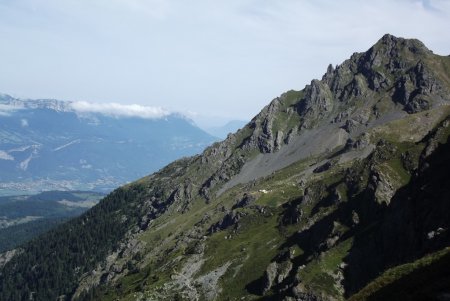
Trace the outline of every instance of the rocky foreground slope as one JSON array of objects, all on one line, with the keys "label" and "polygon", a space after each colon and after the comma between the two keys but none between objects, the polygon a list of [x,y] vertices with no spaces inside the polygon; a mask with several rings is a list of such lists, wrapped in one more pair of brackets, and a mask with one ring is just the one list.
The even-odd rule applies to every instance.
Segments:
[{"label": "rocky foreground slope", "polygon": [[439,299],[449,295],[450,225],[450,176],[450,57],[435,55],[419,41],[386,35],[366,52],[353,54],[351,58],[335,68],[330,66],[321,80],[314,80],[301,91],[290,91],[275,99],[242,129],[208,148],[200,155],[176,161],[156,173],[116,190],[81,217],[18,249],[3,267],[0,277],[0,299],[9,300],[270,300],[401,300]]}]

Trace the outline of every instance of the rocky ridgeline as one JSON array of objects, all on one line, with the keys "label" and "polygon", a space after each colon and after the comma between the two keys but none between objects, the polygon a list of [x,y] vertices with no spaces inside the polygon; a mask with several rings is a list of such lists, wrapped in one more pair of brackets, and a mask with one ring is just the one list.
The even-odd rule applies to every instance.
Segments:
[{"label": "rocky ridgeline", "polygon": [[39,99],[35,100],[29,99],[25,100],[19,99],[14,98],[8,95],[4,94],[5,95],[0,95],[0,104],[12,107],[16,109],[49,109],[61,112],[72,112],[74,111],[71,105],[71,102],[55,100],[53,99]]},{"label": "rocky ridgeline", "polygon": [[[155,181],[147,187],[159,187],[159,191],[143,204],[141,211],[147,213],[136,233],[129,236],[128,240],[133,241],[136,234],[148,228],[153,220],[171,208],[187,214],[193,200],[202,197],[208,202],[214,201],[218,189],[241,171],[242,166],[256,153],[267,154],[276,152],[305,131],[331,124],[336,127],[341,127],[351,135],[358,137],[358,133],[371,127],[370,123],[396,111],[412,113],[428,109],[440,103],[448,95],[443,86],[426,65],[427,59],[432,54],[420,41],[400,39],[387,35],[365,53],[354,54],[351,58],[335,68],[330,65],[322,80],[314,80],[294,97],[284,94],[274,100],[244,128],[209,148],[202,155],[182,162],[178,162],[153,177]],[[380,141],[365,167],[350,171],[344,183],[349,191],[362,191],[373,200],[363,209],[348,208],[344,206],[338,214],[341,223],[357,227],[366,225],[360,222],[374,219],[380,211],[379,206],[387,206],[398,188],[397,183],[378,166],[390,159],[396,151],[393,145]],[[258,292],[264,294],[271,291],[281,295],[290,295],[318,301],[322,296],[302,286],[302,281],[295,276],[307,261],[292,261],[292,256],[280,253],[277,260],[270,263],[260,281]],[[209,234],[230,229],[235,232],[240,230],[241,220],[250,213],[241,211],[239,207],[224,211],[222,218],[204,230],[200,230],[213,221],[204,219],[204,225],[190,230],[189,234],[179,241],[179,245],[196,243],[196,237],[202,237],[204,231]],[[309,246],[301,246],[311,254],[319,254],[331,249],[342,239],[343,232],[332,230],[329,234],[325,234],[317,218],[311,218],[303,229],[300,241],[315,237]],[[331,189],[328,197],[324,199],[327,186],[307,186],[301,203],[313,205],[319,202],[338,205],[343,200],[336,189]],[[303,215],[300,205],[293,203],[291,210],[286,210],[281,221],[284,225],[300,223]],[[384,111],[375,100],[381,98],[387,99],[389,109]],[[329,161],[313,170],[318,173],[328,170],[332,166]],[[324,222],[332,224],[331,229],[336,228],[335,221],[330,219]],[[167,181],[160,181],[161,174],[168,174]],[[254,207],[255,212],[264,212],[264,208]],[[365,139],[355,137],[356,143]],[[289,120],[299,121],[289,124]],[[202,255],[201,250],[194,254]],[[341,269],[339,279],[343,278]],[[201,173],[191,172],[198,169]]]},{"label": "rocky ridgeline", "polygon": [[[89,300],[89,294],[98,289],[130,297],[132,293],[123,287],[123,283],[135,283],[140,276],[143,280],[133,296],[137,300],[153,299],[170,300],[177,298],[214,300],[225,294],[233,294],[236,286],[245,286],[245,294],[272,297],[277,300],[339,300],[356,292],[388,267],[401,263],[404,259],[415,260],[429,251],[437,250],[448,242],[449,216],[438,212],[450,212],[443,193],[438,195],[436,208],[417,198],[432,192],[440,182],[444,188],[448,180],[438,162],[436,153],[448,162],[446,142],[450,124],[446,119],[436,127],[443,115],[430,110],[450,101],[448,75],[440,64],[440,57],[434,55],[421,42],[386,35],[366,52],[353,54],[350,59],[335,67],[330,65],[321,80],[314,80],[301,91],[289,91],[276,98],[242,129],[208,148],[200,155],[175,161],[159,171],[114,192],[109,198],[121,200],[109,208],[117,222],[123,224],[127,231],[114,250],[104,250],[106,259],[83,273],[80,281],[70,291]],[[292,153],[308,148],[284,165],[274,165],[270,172],[261,176],[258,164],[281,161]],[[226,186],[244,172],[254,173],[248,180]],[[342,134],[335,145],[320,142]],[[394,251],[384,255],[385,248],[402,251],[400,257]],[[436,184],[427,182],[430,173],[435,174]],[[413,133],[410,128],[414,122],[421,123]],[[412,137],[403,137],[401,133],[392,133],[398,129]],[[234,283],[234,278],[242,276],[243,283]],[[397,240],[403,241],[405,247],[397,248]],[[56,289],[59,297],[68,290]],[[255,161],[254,169],[245,167]],[[398,135],[390,140],[383,136]],[[252,250],[252,244],[258,246],[257,251]],[[423,213],[414,217],[417,210]]]},{"label": "rocky ridgeline", "polygon": [[[287,143],[291,139],[290,135],[301,133],[301,130],[323,125],[322,120],[327,121],[331,118],[336,123],[343,122],[346,130],[351,132],[353,127],[365,124],[371,118],[380,118],[382,113],[375,106],[370,116],[357,115],[350,118],[351,113],[356,109],[353,101],[368,102],[384,93],[395,103],[401,104],[403,110],[409,113],[414,113],[428,109],[449,99],[449,92],[435,74],[427,62],[432,53],[419,40],[410,40],[399,38],[386,34],[380,41],[364,53],[354,53],[351,58],[335,68],[331,64],[321,80],[313,80],[310,85],[305,86],[304,93],[285,108],[285,95],[276,98],[255,117],[247,127],[252,128],[252,133],[241,146],[245,149],[257,148],[261,153],[268,153],[276,151],[280,148],[283,142]],[[300,118],[300,123],[284,130],[274,131],[274,122],[279,114],[282,109],[289,117],[296,113]]]},{"label": "rocky ridgeline", "polygon": [[[342,128],[353,138],[387,117],[385,115],[395,115],[400,116],[401,112],[415,113],[432,108],[446,102],[450,97],[449,91],[428,63],[433,55],[420,41],[398,38],[391,35],[386,35],[366,52],[353,54],[351,58],[335,68],[331,64],[321,80],[314,80],[294,97],[289,99],[288,92],[276,98],[268,105],[241,130],[206,151],[202,157],[202,162],[213,162],[215,172],[202,186],[201,192],[208,200],[212,189],[226,182],[240,171],[242,167],[256,151],[264,154],[276,152],[284,145],[289,143],[309,129],[323,127],[331,123]],[[381,98],[388,104],[380,103]]]},{"label": "rocky ridgeline", "polygon": [[[396,112],[417,113],[439,105],[450,98],[445,85],[428,64],[432,53],[420,41],[402,39],[387,35],[365,53],[356,53],[351,58],[335,68],[330,65],[322,80],[314,80],[294,97],[286,93],[275,99],[258,114],[246,127],[231,135],[227,139],[208,148],[203,155],[187,160],[184,168],[177,171],[178,176],[172,175],[170,185],[160,184],[168,189],[161,197],[169,196],[163,208],[175,207],[179,212],[188,213],[191,202],[199,196],[209,202],[215,199],[217,189],[240,172],[241,168],[256,153],[267,154],[276,152],[305,131],[331,124],[344,129],[354,140],[348,139],[346,149],[364,149],[369,144],[367,135],[360,133],[376,125],[376,120],[383,120],[385,114],[392,114]],[[363,209],[343,208],[339,218],[353,227],[357,227],[361,220],[372,220],[381,213],[378,207],[388,206],[399,187],[398,182],[382,169],[382,163],[392,159],[397,150],[395,146],[380,140],[364,168],[349,171],[344,184],[349,191],[363,191],[374,203]],[[280,256],[284,259],[271,263],[260,280],[259,293],[264,294],[271,290],[283,295],[290,294],[312,300],[320,300],[320,296],[306,289],[295,276],[304,263],[292,263],[290,256]],[[249,214],[238,210],[239,206],[224,211],[222,219],[208,226],[205,233],[210,234],[232,228],[236,233],[240,228],[240,221]],[[298,224],[305,214],[298,203],[286,204],[287,208],[281,220],[282,225]],[[334,230],[309,251],[323,253],[332,248],[342,239],[343,233]],[[306,187],[301,203],[314,205],[324,197],[321,193],[327,187]],[[332,189],[324,202],[339,204],[343,200],[338,190]],[[328,161],[314,169],[313,173],[322,173],[333,167],[336,161]],[[317,220],[311,219],[303,229],[313,236]],[[192,169],[205,171],[186,179],[182,174]],[[299,120],[291,125],[287,122],[277,125],[281,114],[285,120]],[[144,221],[141,231],[147,228],[155,216],[151,216]],[[386,101],[388,109],[383,109],[379,99]],[[404,166],[408,165],[408,155],[404,154]],[[150,207],[159,202],[151,198]],[[255,206],[255,213],[265,209]],[[211,222],[209,218],[202,222],[206,225]],[[338,278],[342,281],[343,267]],[[375,208],[374,215],[368,212]]]}]

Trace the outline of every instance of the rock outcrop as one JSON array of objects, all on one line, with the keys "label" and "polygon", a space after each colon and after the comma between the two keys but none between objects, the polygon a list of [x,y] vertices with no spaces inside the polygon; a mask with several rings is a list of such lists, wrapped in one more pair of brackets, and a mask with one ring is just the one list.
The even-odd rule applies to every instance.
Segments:
[{"label": "rock outcrop", "polygon": [[[31,291],[41,298],[54,299],[63,295],[91,299],[147,300],[204,299],[232,300],[258,297],[279,300],[341,300],[354,294],[389,268],[419,259],[427,254],[441,250],[450,242],[448,155],[449,151],[450,77],[445,66],[450,66],[450,58],[435,55],[420,42],[386,35],[365,53],[356,53],[336,68],[330,65],[321,80],[314,80],[301,91],[288,91],[270,103],[242,129],[206,149],[201,155],[176,161],[154,174],[116,190],[85,215],[28,245],[4,266],[0,275],[0,299],[29,298]],[[48,275],[48,282],[39,282],[41,275]],[[48,264],[48,253],[57,259]],[[34,254],[26,257],[27,249]],[[79,241],[84,237],[90,244]],[[59,278],[69,279],[60,283]]]}]

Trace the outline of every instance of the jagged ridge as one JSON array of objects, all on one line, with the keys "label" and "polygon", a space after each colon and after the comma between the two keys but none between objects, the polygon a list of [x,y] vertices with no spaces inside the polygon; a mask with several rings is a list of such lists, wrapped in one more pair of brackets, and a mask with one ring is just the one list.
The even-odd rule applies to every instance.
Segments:
[{"label": "jagged ridge", "polygon": [[[36,272],[21,280],[21,269],[46,260],[42,254],[30,259],[26,251],[12,259],[5,267],[0,281],[3,294],[13,291],[11,284],[28,282],[28,289],[20,292],[20,298],[27,298],[31,291],[37,291],[37,295],[54,298],[64,294],[82,298],[107,298],[112,293],[124,298],[132,295],[136,298],[172,299],[176,297],[212,299],[234,298],[243,296],[272,295],[276,298],[302,298],[308,300],[342,298],[357,291],[380,271],[369,266],[367,277],[360,278],[360,272],[353,270],[364,258],[353,257],[359,252],[358,241],[373,221],[378,222],[391,210],[389,206],[398,189],[409,182],[420,162],[419,155],[425,147],[448,135],[448,123],[441,124],[440,139],[426,136],[448,113],[449,59],[432,54],[421,42],[386,35],[365,53],[356,54],[335,69],[331,65],[321,80],[314,80],[301,91],[290,91],[273,100],[246,126],[225,140],[210,147],[202,155],[177,161],[158,172],[114,192],[90,213],[58,230],[60,235],[67,234],[68,247],[61,249],[50,249],[65,260],[46,270],[50,280],[56,278],[55,270],[75,275],[69,284],[38,284]],[[75,240],[81,235],[97,235],[99,226],[91,223],[89,227],[83,227],[91,218],[109,212],[109,223],[122,225],[118,233],[107,232],[100,240],[109,244],[95,244],[95,259],[84,265],[80,262],[74,265],[71,239]],[[414,252],[400,259],[393,259],[392,265],[424,253]],[[57,240],[54,235],[47,235],[40,242]],[[85,256],[91,258],[93,250],[87,247]],[[415,122],[421,122],[417,128],[409,128]],[[439,248],[443,244],[437,244],[429,248]]]}]

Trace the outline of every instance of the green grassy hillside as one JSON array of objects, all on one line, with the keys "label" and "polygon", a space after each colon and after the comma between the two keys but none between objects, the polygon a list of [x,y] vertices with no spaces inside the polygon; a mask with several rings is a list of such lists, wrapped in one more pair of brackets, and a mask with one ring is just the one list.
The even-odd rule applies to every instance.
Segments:
[{"label": "green grassy hillside", "polygon": [[[447,66],[450,58],[435,55],[420,42],[386,35],[366,52],[356,54],[335,68],[330,66],[321,80],[314,80],[301,91],[290,91],[276,98],[243,128],[223,141],[212,145],[200,155],[175,161],[157,172],[116,190],[86,213],[27,244],[3,266],[0,276],[0,299],[11,300],[120,300],[294,300],[395,299],[414,282],[418,291],[436,299],[449,288],[442,281],[431,281],[447,275],[446,249],[450,242],[449,170],[450,166],[450,86]],[[420,271],[429,276],[430,282],[420,284]]]}]

